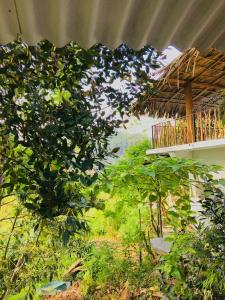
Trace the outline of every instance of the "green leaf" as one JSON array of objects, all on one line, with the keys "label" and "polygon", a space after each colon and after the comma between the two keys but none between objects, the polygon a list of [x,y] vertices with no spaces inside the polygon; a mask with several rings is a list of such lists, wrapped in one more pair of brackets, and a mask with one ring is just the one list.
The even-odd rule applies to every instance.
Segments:
[{"label": "green leaf", "polygon": [[174,278],[181,279],[182,277],[180,272],[179,269],[175,269],[172,271],[172,275]]},{"label": "green leaf", "polygon": [[69,231],[68,230],[64,230],[62,234],[62,240],[64,245],[66,246],[68,244],[70,237]]},{"label": "green leaf", "polygon": [[171,215],[173,217],[178,218],[179,216],[179,214],[175,211],[170,211],[172,210],[168,211],[169,215]]},{"label": "green leaf", "polygon": [[62,96],[67,102],[71,97],[71,93],[68,91],[62,91]]},{"label": "green leaf", "polygon": [[111,150],[112,153],[117,153],[120,149],[120,147],[116,147]]},{"label": "green leaf", "polygon": [[148,196],[148,198],[150,202],[154,202],[157,201],[158,197],[155,195],[152,194]]},{"label": "green leaf", "polygon": [[218,180],[218,183],[224,186],[225,186],[225,179],[223,178],[222,178]]}]

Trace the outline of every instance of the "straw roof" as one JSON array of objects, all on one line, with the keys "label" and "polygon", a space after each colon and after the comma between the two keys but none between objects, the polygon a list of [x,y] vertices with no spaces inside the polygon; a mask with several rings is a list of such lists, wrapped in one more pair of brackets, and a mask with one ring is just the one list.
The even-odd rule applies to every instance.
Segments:
[{"label": "straw roof", "polygon": [[135,111],[142,114],[148,114],[152,116],[156,115],[160,117],[167,115],[168,116],[181,116],[185,115],[185,107],[184,92],[185,86],[190,82],[192,86],[193,112],[202,110],[206,108],[218,106],[219,103],[222,97],[220,91],[225,89],[225,53],[222,52],[214,48],[211,48],[204,52],[202,52],[192,47],[168,65],[157,72],[159,79],[155,85],[157,90],[155,94],[146,96],[144,100],[139,102],[135,107]]}]

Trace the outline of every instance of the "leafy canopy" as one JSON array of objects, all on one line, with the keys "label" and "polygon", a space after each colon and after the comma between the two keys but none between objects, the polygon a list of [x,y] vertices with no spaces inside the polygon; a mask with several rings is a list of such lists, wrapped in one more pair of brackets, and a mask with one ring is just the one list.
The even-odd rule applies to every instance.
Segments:
[{"label": "leafy canopy", "polygon": [[52,217],[64,214],[70,209],[79,213],[85,208],[90,207],[94,203],[86,200],[80,189],[80,184],[89,185],[96,180],[98,172],[103,168],[103,161],[110,153],[107,147],[110,136],[116,133],[116,129],[124,122],[124,117],[129,111],[130,106],[134,99],[142,99],[144,94],[152,91],[149,69],[157,67],[158,54],[152,47],[146,47],[136,52],[124,45],[113,51],[101,45],[97,45],[87,50],[83,49],[73,42],[62,48],[56,48],[46,40],[33,47],[19,41],[0,47],[0,115],[1,125],[0,129],[2,153],[1,161],[3,165],[3,175],[4,180],[1,189],[2,196],[15,193],[26,207],[45,217]]}]

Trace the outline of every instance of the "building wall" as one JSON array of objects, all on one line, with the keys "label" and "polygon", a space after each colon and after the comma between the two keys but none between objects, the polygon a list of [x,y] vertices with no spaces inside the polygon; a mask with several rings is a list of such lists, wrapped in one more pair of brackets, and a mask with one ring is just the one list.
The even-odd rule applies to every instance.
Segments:
[{"label": "building wall", "polygon": [[[219,165],[225,168],[225,147],[220,147],[218,148],[214,148],[198,150],[186,151],[179,151],[171,153],[172,156],[182,157],[183,158],[190,158],[199,160],[206,164],[213,165],[211,164]],[[218,174],[218,177],[225,178],[225,170]]]},{"label": "building wall", "polygon": [[[185,158],[190,158],[199,160],[206,164],[212,165],[213,164],[223,166],[225,169],[225,147],[221,147],[217,148],[214,148],[201,150],[183,151],[170,153],[171,156],[175,156]],[[197,212],[196,218],[198,219],[199,215],[198,212],[202,209],[201,205],[199,201],[199,198],[201,194],[201,190],[195,187],[192,187],[192,210]],[[215,174],[215,178],[225,178],[225,170],[218,172],[218,174]]]},{"label": "building wall", "polygon": [[225,148],[216,148],[212,149],[208,149],[196,151],[193,151],[192,156],[194,159],[198,159],[202,161],[207,164],[217,164],[225,167]]}]

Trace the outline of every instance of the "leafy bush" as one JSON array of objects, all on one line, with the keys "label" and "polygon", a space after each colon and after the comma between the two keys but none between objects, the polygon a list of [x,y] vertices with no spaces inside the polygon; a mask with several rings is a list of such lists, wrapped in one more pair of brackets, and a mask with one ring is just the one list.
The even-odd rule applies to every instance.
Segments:
[{"label": "leafy bush", "polygon": [[174,241],[174,245],[170,254],[165,257],[162,268],[163,271],[166,276],[165,287],[171,299],[196,299],[213,299],[222,300],[225,296],[225,284],[224,280],[225,276],[225,209],[224,194],[222,190],[212,184],[212,182],[208,182],[202,201],[203,210],[202,213],[203,218],[207,218],[207,223],[200,224],[195,232],[177,235]]},{"label": "leafy bush", "polygon": [[119,160],[117,164],[107,167],[103,178],[99,182],[100,188],[111,195],[115,195],[127,202],[131,206],[137,207],[137,204],[145,205],[149,210],[149,223],[152,229],[158,237],[163,236],[163,227],[169,223],[171,227],[178,232],[180,230],[186,230],[189,226],[195,222],[194,214],[191,209],[191,201],[190,188],[191,184],[198,184],[200,181],[205,182],[212,179],[212,173],[220,169],[220,167],[214,166],[207,166],[200,162],[188,159],[154,156],[146,156],[145,153],[149,146],[149,142],[143,141],[143,142],[129,149],[124,156]]},{"label": "leafy bush", "polygon": [[[29,211],[18,203],[15,198],[10,200],[6,198],[4,202],[2,202],[1,217],[0,244],[0,296],[7,297],[8,293],[14,294],[20,293],[20,291],[32,297],[36,287],[39,282],[47,282],[59,278],[68,267],[80,256],[85,255],[88,250],[88,244],[85,245],[81,234],[72,234],[70,240],[65,236],[61,239],[61,233],[62,229],[68,221],[67,217],[59,217],[52,220],[44,220],[31,215]],[[69,229],[67,223],[67,230]]]},{"label": "leafy bush", "polygon": [[[224,271],[225,221],[224,194],[217,184],[222,184],[223,180],[214,180],[211,172],[220,169],[216,167],[208,167],[197,161],[171,158],[147,157],[143,154],[149,146],[149,140],[139,144],[128,149],[125,155],[114,166],[108,166],[102,179],[89,189],[81,190],[86,197],[96,197],[95,202],[101,210],[91,209],[78,219],[89,222],[90,231],[80,236],[74,229],[74,223],[69,214],[65,216],[61,215],[52,219],[44,219],[20,205],[9,211],[13,218],[8,225],[8,238],[1,243],[0,286],[1,292],[10,289],[13,295],[18,292],[32,294],[35,284],[60,277],[66,268],[80,256],[84,264],[84,272],[79,273],[78,278],[86,299],[100,299],[104,297],[122,299],[123,290],[135,299],[146,299],[163,296],[162,288],[170,299],[214,299],[219,300],[224,298]],[[157,219],[157,191],[162,197],[163,225],[169,225],[174,234],[169,235],[173,243],[171,253],[161,258],[151,247],[150,239],[157,234],[151,221],[152,216]],[[201,184],[204,194],[201,200],[203,209],[202,215],[207,221],[198,226],[194,221],[190,206],[190,187],[192,183]],[[11,279],[18,263],[22,260],[22,265],[12,284]],[[153,207],[148,206],[152,200]],[[188,177],[190,172],[194,178]],[[67,237],[71,232],[71,240]],[[167,199],[172,194],[173,199]],[[2,203],[9,200],[5,198]]]},{"label": "leafy bush", "polygon": [[[130,291],[136,293],[142,289],[146,289],[146,295],[148,294],[147,289],[157,284],[158,280],[156,273],[153,273],[153,264],[146,255],[141,266],[139,264],[136,257],[133,257],[132,252],[127,252],[118,244],[109,243],[105,242],[93,247],[91,255],[85,264],[86,270],[82,280],[82,285],[84,293],[88,299],[95,299],[94,294],[98,295],[96,299],[100,299],[107,294],[117,294],[117,297],[125,285],[129,286]],[[149,289],[149,295],[152,293]]]},{"label": "leafy bush", "polygon": [[[144,154],[149,145],[148,141],[129,148],[125,155],[115,165],[107,167],[105,176],[99,186],[114,199],[109,198],[111,207],[106,203],[105,217],[111,219],[110,223],[117,231],[125,250],[133,249],[136,259],[136,267],[148,252],[151,265],[155,258],[148,239],[154,235],[154,228],[151,221],[152,217],[156,217],[154,210],[157,206],[157,197],[162,196],[164,226],[168,223],[173,229],[173,234],[169,236],[173,243],[172,250],[154,270],[160,269],[163,275],[164,287],[171,299],[201,299],[213,297],[222,297],[224,288],[224,284],[222,279],[224,275],[224,195],[216,186],[220,181],[213,179],[213,173],[222,168],[215,166],[209,167],[197,161],[175,158],[146,157]],[[211,219],[211,226],[197,225],[191,207],[190,188],[191,184],[200,184],[205,192],[202,199],[203,216]],[[152,216],[148,209],[149,201],[154,203]],[[173,201],[167,199],[169,195],[173,195]],[[157,285],[162,285],[159,277]],[[140,278],[144,279],[140,273]]]}]

